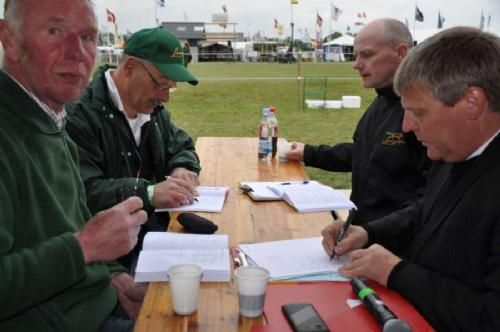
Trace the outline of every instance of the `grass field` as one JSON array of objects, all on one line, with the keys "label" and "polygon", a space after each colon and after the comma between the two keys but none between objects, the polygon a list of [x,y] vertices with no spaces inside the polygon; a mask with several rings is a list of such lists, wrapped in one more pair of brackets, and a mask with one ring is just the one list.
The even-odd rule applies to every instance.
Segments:
[{"label": "grass field", "polygon": [[[362,87],[357,71],[353,70],[350,63],[301,63],[300,70],[300,77],[328,77],[328,99],[340,99],[342,95],[359,95],[362,99],[362,107],[358,110],[342,110],[311,109],[303,111],[299,102],[303,84],[297,80],[299,68],[297,64],[259,63],[195,63],[188,67],[199,79],[199,85],[193,87],[186,83],[182,83],[172,96],[167,108],[171,111],[175,122],[191,134],[194,139],[201,136],[243,137],[248,136],[257,137],[257,129],[261,116],[261,108],[271,105],[277,107],[280,135],[290,141],[294,140],[314,144],[334,144],[340,142],[352,141],[352,133],[361,115],[374,98],[374,91]],[[329,172],[308,167],[307,171],[312,178],[338,188],[350,188],[350,173],[346,174]]]}]

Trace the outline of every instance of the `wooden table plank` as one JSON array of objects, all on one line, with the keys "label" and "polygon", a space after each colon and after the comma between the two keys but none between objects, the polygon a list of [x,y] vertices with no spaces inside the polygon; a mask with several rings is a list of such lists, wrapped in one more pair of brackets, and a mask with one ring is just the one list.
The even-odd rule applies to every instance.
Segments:
[{"label": "wooden table plank", "polygon": [[[283,201],[269,202],[254,202],[238,188],[239,181],[274,181],[307,179],[308,175],[301,164],[297,162],[280,163],[276,160],[269,162],[259,162],[257,158],[257,138],[236,138],[200,137],[195,145],[202,164],[200,179],[201,185],[212,186],[229,186],[229,190],[223,211],[219,213],[198,213],[215,222],[219,227],[218,233],[229,235],[229,241],[231,246],[246,242],[250,243],[318,236],[320,232],[332,219],[329,213],[298,213]],[[150,283],[146,297],[135,327],[135,332],[182,331],[249,331],[253,324],[262,324],[263,318],[251,319],[239,317],[237,293],[233,279],[228,283],[202,283],[197,314],[189,316],[178,316],[173,314],[170,290],[168,282],[156,282]],[[175,214],[168,231],[182,231],[182,227],[175,220]]]}]

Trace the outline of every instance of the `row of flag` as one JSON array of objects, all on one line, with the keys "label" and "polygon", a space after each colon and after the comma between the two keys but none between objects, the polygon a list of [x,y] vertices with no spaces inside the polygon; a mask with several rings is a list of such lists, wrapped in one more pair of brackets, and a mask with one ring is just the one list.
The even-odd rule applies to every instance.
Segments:
[{"label": "row of flag", "polygon": [[[424,21],[424,15],[422,11],[417,7],[419,6],[415,6],[415,21],[422,22]],[[437,29],[438,28],[439,29],[443,28],[443,27],[445,20],[444,16],[441,15],[440,11],[438,11]],[[485,18],[483,10],[482,9],[481,14],[479,27],[482,31],[483,30],[485,26]],[[490,27],[491,19],[491,15],[488,15],[487,27],[489,28]]]},{"label": "row of flag", "polygon": [[[423,22],[424,20],[424,15],[422,11],[416,5],[415,10],[415,21]],[[437,28],[439,29],[443,28],[443,27],[445,20],[444,16],[441,15],[440,11],[438,11],[438,15]]]}]

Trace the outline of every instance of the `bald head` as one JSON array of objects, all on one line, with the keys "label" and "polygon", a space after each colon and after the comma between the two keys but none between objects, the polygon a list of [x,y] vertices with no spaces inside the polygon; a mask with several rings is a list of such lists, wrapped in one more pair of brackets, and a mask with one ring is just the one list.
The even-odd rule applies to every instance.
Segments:
[{"label": "bald head", "polygon": [[413,44],[412,36],[406,25],[396,19],[388,18],[381,18],[383,19],[378,19],[371,22],[361,29],[356,38],[373,38],[385,44],[390,47],[394,47],[400,44],[405,44],[409,48],[411,48]]},{"label": "bald head", "polygon": [[354,41],[354,52],[356,59],[353,64],[353,68],[359,71],[363,81],[363,86],[367,88],[383,88],[391,85],[396,71],[400,63],[407,54],[412,44],[412,38],[406,26],[402,23],[393,19],[379,19],[371,22],[362,29],[356,37]]}]

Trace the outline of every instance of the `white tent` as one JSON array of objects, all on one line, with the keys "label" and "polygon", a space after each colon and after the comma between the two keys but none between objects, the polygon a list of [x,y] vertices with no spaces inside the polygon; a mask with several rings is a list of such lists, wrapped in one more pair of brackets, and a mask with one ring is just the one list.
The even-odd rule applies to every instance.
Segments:
[{"label": "white tent", "polygon": [[339,37],[328,42],[323,44],[323,46],[335,45],[344,46],[353,46],[354,39],[355,38],[349,35],[344,35],[340,37]]},{"label": "white tent", "polygon": [[352,53],[352,49],[354,40],[354,37],[348,35],[344,35],[328,42],[323,44],[323,53],[324,61],[345,61],[345,53]]}]

